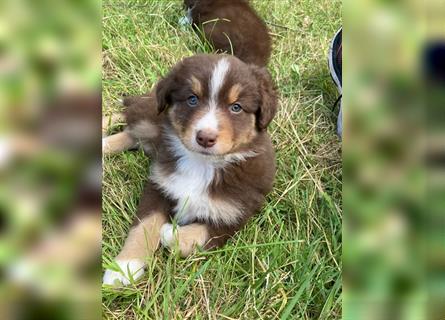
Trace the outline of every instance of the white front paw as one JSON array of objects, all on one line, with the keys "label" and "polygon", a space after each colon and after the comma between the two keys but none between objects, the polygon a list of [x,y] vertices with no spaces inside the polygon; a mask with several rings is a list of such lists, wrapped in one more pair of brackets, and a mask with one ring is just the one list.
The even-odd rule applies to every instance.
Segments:
[{"label": "white front paw", "polygon": [[136,280],[140,278],[144,273],[144,262],[138,259],[133,259],[131,260],[116,260],[116,263],[121,271],[116,271],[109,269],[106,270],[103,279],[103,284],[115,286],[120,284],[127,285],[131,284],[130,279]]},{"label": "white front paw", "polygon": [[165,223],[161,228],[160,232],[160,236],[161,244],[165,247],[171,247],[173,246],[175,241],[175,237],[174,232],[173,225],[169,223]]}]

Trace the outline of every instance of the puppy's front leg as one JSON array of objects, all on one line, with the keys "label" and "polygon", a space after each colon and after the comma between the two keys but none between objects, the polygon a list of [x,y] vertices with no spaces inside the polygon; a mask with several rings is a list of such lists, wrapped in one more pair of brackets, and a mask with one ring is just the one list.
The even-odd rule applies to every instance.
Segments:
[{"label": "puppy's front leg", "polygon": [[229,226],[223,227],[217,227],[202,223],[195,223],[183,226],[177,226],[175,230],[171,223],[167,223],[162,226],[160,234],[161,242],[164,247],[173,248],[178,247],[180,255],[184,257],[188,256],[194,252],[197,247],[201,247],[208,249],[223,246],[238,228],[238,226],[230,227]]},{"label": "puppy's front leg", "polygon": [[130,231],[122,249],[115,260],[121,271],[117,271],[106,269],[103,279],[103,284],[114,285],[119,282],[125,285],[129,285],[131,277],[135,280],[141,277],[144,273],[144,268],[148,257],[152,255],[159,246],[160,240],[160,229],[168,220],[169,204],[152,184],[149,182],[145,188],[138,208],[137,217]]}]

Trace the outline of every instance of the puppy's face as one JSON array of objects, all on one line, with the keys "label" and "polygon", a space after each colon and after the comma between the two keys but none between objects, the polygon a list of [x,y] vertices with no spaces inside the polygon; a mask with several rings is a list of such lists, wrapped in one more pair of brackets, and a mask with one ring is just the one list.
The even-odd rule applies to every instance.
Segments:
[{"label": "puppy's face", "polygon": [[200,55],[182,60],[157,86],[158,107],[160,112],[168,112],[168,119],[175,133],[189,150],[206,155],[223,155],[235,152],[249,145],[260,131],[265,129],[274,116],[276,109],[276,98],[267,71],[254,66],[247,65],[234,57],[222,55]]}]

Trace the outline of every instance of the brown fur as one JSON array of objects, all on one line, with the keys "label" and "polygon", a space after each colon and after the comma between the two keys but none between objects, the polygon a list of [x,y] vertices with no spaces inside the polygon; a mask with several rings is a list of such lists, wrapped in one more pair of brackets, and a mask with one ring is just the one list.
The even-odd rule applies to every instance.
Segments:
[{"label": "brown fur", "polygon": [[[269,75],[265,69],[243,63],[235,57],[222,55],[199,55],[182,60],[164,79],[159,82],[154,90],[146,95],[124,99],[124,103],[127,107],[125,113],[128,126],[126,131],[148,151],[152,158],[151,176],[145,188],[139,205],[135,222],[121,256],[132,258],[136,254],[153,252],[157,247],[158,238],[163,219],[160,214],[169,222],[175,215],[174,209],[178,200],[170,196],[159,183],[159,179],[165,179],[176,174],[179,158],[169,143],[169,134],[186,140],[195,121],[207,108],[206,103],[209,96],[209,81],[212,70],[220,59],[228,59],[231,65],[219,94],[218,114],[221,114],[222,124],[221,135],[228,135],[224,140],[224,154],[212,156],[216,160],[235,153],[255,152],[255,156],[249,157],[242,161],[224,164],[223,168],[216,168],[207,192],[208,199],[212,204],[227,214],[233,214],[233,219],[218,220],[195,218],[184,225],[179,226],[177,235],[182,256],[190,254],[196,245],[212,248],[221,246],[238,230],[245,224],[252,215],[260,209],[264,202],[266,194],[271,190],[275,173],[275,158],[273,148],[266,129],[276,112],[277,100]],[[239,114],[231,114],[228,108],[232,102],[235,89],[237,100],[243,108],[243,112]],[[155,136],[151,127],[149,135],[135,129],[142,123],[150,123],[158,128]],[[192,108],[186,105],[186,99],[191,94],[198,94],[199,91],[199,107]],[[149,241],[145,241],[143,246],[137,245],[132,252],[133,243],[141,243],[143,234],[149,235]],[[150,232],[145,233],[144,226],[151,227]],[[199,81],[200,90],[195,90]]]},{"label": "brown fur", "polygon": [[266,25],[251,7],[247,1],[243,0],[184,0],[185,8],[191,8],[191,14],[193,23],[204,31],[205,38],[220,52],[232,53],[244,62],[251,63],[261,66],[266,66],[271,52],[271,42]]}]

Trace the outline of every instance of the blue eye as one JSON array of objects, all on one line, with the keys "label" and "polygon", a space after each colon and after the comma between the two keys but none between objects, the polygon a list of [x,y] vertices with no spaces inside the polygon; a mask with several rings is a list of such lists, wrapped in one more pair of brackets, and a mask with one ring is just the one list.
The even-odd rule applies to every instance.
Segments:
[{"label": "blue eye", "polygon": [[191,107],[193,107],[197,106],[198,102],[198,97],[196,95],[192,95],[187,98],[187,104]]},{"label": "blue eye", "polygon": [[234,113],[240,113],[242,110],[242,106],[241,108],[240,104],[236,103],[230,106],[230,111]]}]

